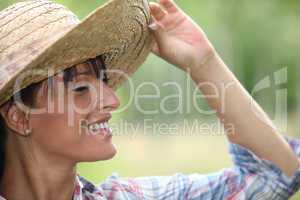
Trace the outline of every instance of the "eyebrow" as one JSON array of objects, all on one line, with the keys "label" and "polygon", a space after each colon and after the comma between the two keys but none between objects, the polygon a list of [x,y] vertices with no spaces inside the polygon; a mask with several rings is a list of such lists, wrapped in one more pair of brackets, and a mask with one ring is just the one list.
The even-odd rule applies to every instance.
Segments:
[{"label": "eyebrow", "polygon": [[92,75],[90,71],[85,71],[78,73],[77,71],[76,75]]},{"label": "eyebrow", "polygon": [[75,73],[77,76],[82,75],[91,75],[95,74],[94,69],[93,71],[92,67],[90,63],[87,65],[89,65],[84,71],[80,72],[79,73],[76,67],[75,69]]}]

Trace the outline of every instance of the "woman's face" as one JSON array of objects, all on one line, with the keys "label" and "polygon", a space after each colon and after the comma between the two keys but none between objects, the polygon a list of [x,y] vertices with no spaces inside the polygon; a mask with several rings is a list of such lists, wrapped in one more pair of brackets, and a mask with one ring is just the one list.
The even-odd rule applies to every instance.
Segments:
[{"label": "woman's face", "polygon": [[75,65],[77,73],[73,80],[65,88],[63,80],[63,74],[61,73],[53,77],[53,84],[52,93],[48,92],[48,86],[47,81],[43,82],[37,93],[37,103],[38,108],[48,109],[48,111],[37,114],[30,114],[29,122],[32,129],[30,137],[33,147],[43,154],[57,158],[66,159],[77,162],[88,161],[104,160],[112,158],[116,153],[116,149],[112,142],[112,134],[108,127],[106,122],[110,119],[112,111],[118,108],[120,103],[113,90],[106,85],[101,79],[97,79],[95,73],[87,63]]}]

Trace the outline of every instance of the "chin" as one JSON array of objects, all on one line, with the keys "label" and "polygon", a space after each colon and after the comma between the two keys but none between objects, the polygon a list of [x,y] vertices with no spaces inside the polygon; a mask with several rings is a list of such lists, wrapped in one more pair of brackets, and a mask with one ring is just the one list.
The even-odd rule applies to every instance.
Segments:
[{"label": "chin", "polygon": [[111,159],[116,155],[117,151],[116,147],[112,144],[107,146],[106,146],[98,149],[94,151],[89,151],[89,152],[81,162],[89,162],[102,161]]},{"label": "chin", "polygon": [[114,145],[113,147],[109,152],[105,152],[107,153],[101,155],[100,159],[97,160],[108,160],[113,158],[117,153],[117,150]]}]

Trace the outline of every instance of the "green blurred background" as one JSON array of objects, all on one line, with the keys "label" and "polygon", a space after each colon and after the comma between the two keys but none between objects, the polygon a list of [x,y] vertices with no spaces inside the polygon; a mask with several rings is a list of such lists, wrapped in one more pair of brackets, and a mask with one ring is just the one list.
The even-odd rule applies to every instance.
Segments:
[{"label": "green blurred background", "polygon": [[[202,27],[222,57],[250,93],[262,80],[269,79],[271,85],[252,94],[255,98],[275,121],[282,131],[291,136],[298,137],[300,113],[300,97],[298,92],[300,84],[298,79],[300,60],[299,22],[300,18],[300,1],[296,0],[250,0],[176,0],[174,1]],[[99,183],[114,172],[118,172],[120,176],[170,175],[177,172],[190,173],[210,173],[232,165],[227,149],[228,145],[225,137],[221,134],[207,133],[191,133],[191,135],[183,135],[176,131],[171,134],[157,134],[155,130],[145,132],[141,126],[136,132],[116,133],[114,140],[118,150],[117,156],[110,161],[91,163],[85,163],[78,166],[79,173],[94,182]],[[136,84],[146,81],[153,81],[160,86],[162,97],[169,95],[176,94],[176,89],[162,86],[166,81],[176,81],[184,89],[187,84],[186,77],[181,71],[158,58],[151,55],[133,78]],[[198,118],[204,123],[216,123],[216,116],[200,114],[195,109],[190,112],[167,114],[160,110],[157,114],[146,115],[139,111],[133,104],[122,113],[116,114],[113,118],[113,123],[120,123],[121,119],[125,120],[137,125],[142,124],[144,119],[151,119],[155,122],[166,123],[180,123],[185,119],[193,120]],[[103,0],[84,1],[80,0],[56,0],[68,7],[82,19],[91,11],[106,1]],[[129,86],[125,84],[118,92],[122,105],[126,104],[129,98],[128,92]],[[287,81],[282,84],[277,84],[273,73],[282,69],[287,73]],[[159,107],[160,99],[154,100],[145,100],[141,105],[144,109],[151,109]],[[277,91],[287,89],[287,102],[276,100]],[[280,115],[281,119],[276,117],[278,103],[283,109],[287,105],[287,116]],[[0,10],[17,1],[9,0],[0,0]],[[144,94],[153,94],[153,87],[144,87],[140,92]],[[179,104],[174,100],[170,100],[168,109],[173,109]],[[197,100],[201,108],[209,109],[203,99]],[[185,105],[191,101],[186,94],[182,103]],[[300,195],[296,195],[293,199],[300,199]],[[285,127],[284,121],[288,121]]]}]

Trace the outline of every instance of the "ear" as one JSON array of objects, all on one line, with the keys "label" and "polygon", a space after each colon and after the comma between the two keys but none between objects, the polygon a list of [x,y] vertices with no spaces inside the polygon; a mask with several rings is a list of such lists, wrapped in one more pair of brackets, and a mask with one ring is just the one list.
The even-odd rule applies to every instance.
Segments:
[{"label": "ear", "polygon": [[26,112],[19,108],[15,103],[7,102],[0,108],[0,112],[2,116],[6,123],[7,127],[13,131],[14,132],[22,136],[26,136],[25,130],[28,128],[28,120],[26,117]]}]

